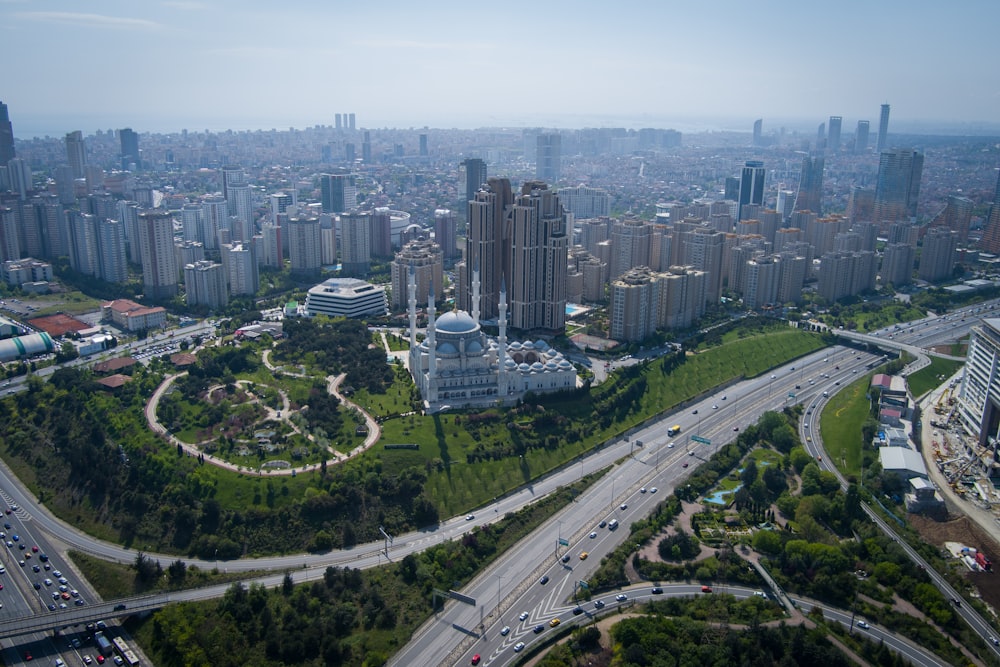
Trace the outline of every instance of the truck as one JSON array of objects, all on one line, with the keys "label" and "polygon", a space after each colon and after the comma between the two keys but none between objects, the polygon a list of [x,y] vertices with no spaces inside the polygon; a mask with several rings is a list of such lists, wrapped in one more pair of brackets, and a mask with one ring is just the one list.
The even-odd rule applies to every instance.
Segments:
[{"label": "truck", "polygon": [[977,551],[975,554],[975,559],[976,563],[980,568],[982,570],[988,572],[992,571],[992,563],[990,559],[981,551]]},{"label": "truck", "polygon": [[668,430],[668,436],[671,437],[675,436],[681,432],[681,425],[672,425]]},{"label": "truck", "polygon": [[102,656],[110,657],[114,650],[113,645],[102,632],[97,632],[94,636],[95,643]]}]

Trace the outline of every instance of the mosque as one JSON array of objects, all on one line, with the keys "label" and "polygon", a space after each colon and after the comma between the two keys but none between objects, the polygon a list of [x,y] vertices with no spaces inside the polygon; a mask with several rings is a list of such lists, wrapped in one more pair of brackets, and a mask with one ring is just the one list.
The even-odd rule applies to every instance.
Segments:
[{"label": "mosque", "polygon": [[473,272],[472,314],[462,310],[452,310],[436,318],[433,286],[429,294],[427,308],[427,335],[421,343],[416,342],[416,285],[412,270],[408,282],[409,295],[408,307],[410,348],[409,369],[423,399],[426,412],[431,413],[452,409],[516,404],[527,392],[544,393],[576,388],[578,375],[572,363],[542,340],[531,342],[507,342],[507,297],[505,283],[501,288],[499,306],[499,338],[491,338],[483,332],[479,323],[480,285],[478,271]]}]

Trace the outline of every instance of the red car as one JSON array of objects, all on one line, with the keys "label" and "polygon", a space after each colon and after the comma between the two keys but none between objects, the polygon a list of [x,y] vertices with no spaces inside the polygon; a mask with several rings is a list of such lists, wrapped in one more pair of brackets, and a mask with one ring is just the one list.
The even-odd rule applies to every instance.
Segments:
[{"label": "red car", "polygon": [[712,593],[712,590],[710,586],[704,585],[700,588],[703,593]]},{"label": "red car", "polygon": [[477,665],[481,662],[481,658],[480,654],[475,654],[472,659],[471,664],[473,665]]},{"label": "red car", "polygon": [[30,652],[26,652],[24,655],[24,660],[27,661],[31,661],[33,660],[33,656]]},{"label": "red car", "polygon": [[105,662],[105,658],[102,654],[98,654],[96,658],[96,659],[99,664],[103,664]]}]

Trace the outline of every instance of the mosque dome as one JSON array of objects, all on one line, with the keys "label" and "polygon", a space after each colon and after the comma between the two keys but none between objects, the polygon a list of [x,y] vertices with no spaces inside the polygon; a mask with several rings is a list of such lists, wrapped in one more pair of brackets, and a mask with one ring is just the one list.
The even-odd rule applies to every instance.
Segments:
[{"label": "mosque dome", "polygon": [[477,330],[479,326],[467,312],[459,310],[447,312],[435,320],[435,330],[438,332],[459,334],[472,332]]}]

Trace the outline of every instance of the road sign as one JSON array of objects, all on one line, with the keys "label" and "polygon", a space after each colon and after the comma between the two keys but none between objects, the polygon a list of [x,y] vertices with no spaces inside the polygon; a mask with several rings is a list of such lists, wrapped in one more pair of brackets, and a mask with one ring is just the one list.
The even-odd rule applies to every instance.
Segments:
[{"label": "road sign", "polygon": [[458,601],[472,606],[476,606],[476,600],[473,598],[462,594],[458,592],[453,590],[449,590],[448,595],[450,598]]},{"label": "road sign", "polygon": [[569,543],[567,539],[563,538],[558,538],[558,542],[560,546],[569,546]]},{"label": "road sign", "polygon": [[711,445],[711,440],[700,436],[691,436],[691,440],[703,444],[707,445]]},{"label": "road sign", "polygon": [[578,582],[579,588],[589,590],[589,584],[586,580],[581,580]]},{"label": "road sign", "polygon": [[788,398],[794,399],[796,397],[795,393],[791,392],[788,393]]}]

